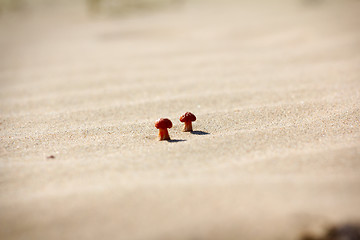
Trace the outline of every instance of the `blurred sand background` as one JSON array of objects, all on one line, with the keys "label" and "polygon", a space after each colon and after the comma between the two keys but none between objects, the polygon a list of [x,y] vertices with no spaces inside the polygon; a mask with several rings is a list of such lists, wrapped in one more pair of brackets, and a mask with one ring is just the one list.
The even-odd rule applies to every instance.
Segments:
[{"label": "blurred sand background", "polygon": [[[327,225],[360,220],[360,1],[310,1],[169,1],[82,1],[1,1],[0,24],[0,239],[123,239],[127,240],[214,239],[300,239],[304,231],[320,234]],[[154,121],[161,117],[169,117],[175,126],[170,130],[172,142],[157,142]],[[197,115],[193,134],[181,132],[180,115],[189,110]]]}]

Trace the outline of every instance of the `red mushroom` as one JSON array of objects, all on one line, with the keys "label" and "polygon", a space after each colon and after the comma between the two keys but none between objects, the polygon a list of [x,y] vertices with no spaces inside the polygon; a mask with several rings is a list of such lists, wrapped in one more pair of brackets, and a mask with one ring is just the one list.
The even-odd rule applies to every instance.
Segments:
[{"label": "red mushroom", "polygon": [[167,128],[171,128],[172,127],[172,123],[169,119],[165,118],[161,118],[155,122],[155,126],[158,130],[159,128],[159,140],[170,140],[170,137]]},{"label": "red mushroom", "polygon": [[195,121],[196,121],[196,116],[190,112],[186,112],[185,114],[180,117],[180,121],[185,123],[185,125],[183,131],[185,132],[189,132],[193,131],[192,126],[192,122]]}]

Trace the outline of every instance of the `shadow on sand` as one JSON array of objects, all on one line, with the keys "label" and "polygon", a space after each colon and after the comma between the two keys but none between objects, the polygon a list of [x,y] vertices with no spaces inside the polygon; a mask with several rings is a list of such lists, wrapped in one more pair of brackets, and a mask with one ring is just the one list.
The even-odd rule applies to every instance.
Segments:
[{"label": "shadow on sand", "polygon": [[188,140],[180,139],[170,139],[172,140],[168,140],[166,141],[170,143],[183,142]]},{"label": "shadow on sand", "polygon": [[192,131],[191,134],[198,135],[206,135],[210,134],[210,133],[202,131]]}]

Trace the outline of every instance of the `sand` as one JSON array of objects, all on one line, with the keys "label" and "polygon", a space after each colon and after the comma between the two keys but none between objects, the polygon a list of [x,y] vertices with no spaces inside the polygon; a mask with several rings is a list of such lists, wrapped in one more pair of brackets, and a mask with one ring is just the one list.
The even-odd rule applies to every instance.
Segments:
[{"label": "sand", "polygon": [[[184,5],[117,17],[76,15],[74,10],[65,13],[42,11],[2,16],[0,24],[0,239],[123,239],[127,240],[214,239],[299,239],[304,232],[313,231],[318,232],[328,225],[360,220],[360,54],[360,1],[268,1],[190,2]],[[157,131],[153,123],[160,117],[170,118],[174,126],[169,131],[172,141],[156,141]],[[184,133],[178,117],[189,110],[197,116],[193,133]]]}]

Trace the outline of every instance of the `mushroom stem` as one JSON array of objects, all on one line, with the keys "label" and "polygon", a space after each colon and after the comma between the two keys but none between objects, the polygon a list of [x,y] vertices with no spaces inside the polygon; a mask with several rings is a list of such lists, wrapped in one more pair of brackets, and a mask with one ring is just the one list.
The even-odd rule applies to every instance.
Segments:
[{"label": "mushroom stem", "polygon": [[192,126],[192,122],[190,120],[189,122],[185,122],[184,128],[183,131],[186,132],[192,132],[193,130]]},{"label": "mushroom stem", "polygon": [[167,128],[162,129],[161,127],[159,130],[159,141],[166,140],[170,140],[170,138]]}]

